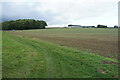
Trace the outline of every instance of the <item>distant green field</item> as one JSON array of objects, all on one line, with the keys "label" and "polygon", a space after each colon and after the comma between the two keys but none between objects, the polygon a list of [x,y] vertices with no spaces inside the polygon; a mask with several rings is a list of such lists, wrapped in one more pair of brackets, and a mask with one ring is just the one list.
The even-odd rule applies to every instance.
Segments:
[{"label": "distant green field", "polygon": [[[80,45],[79,40],[84,42],[84,40],[87,41],[86,39],[90,39],[95,40],[96,37],[97,37],[96,41],[93,42],[98,43],[98,46],[101,46],[100,43],[103,44],[102,41],[106,44],[108,44],[107,41],[110,42],[110,46],[116,46],[112,44],[116,44],[117,40],[116,36],[117,34],[117,29],[110,29],[112,30],[106,29],[56,29],[43,29],[41,30],[34,30],[14,31],[4,31],[3,34],[2,43],[3,43],[2,47],[3,51],[2,56],[3,62],[2,66],[2,70],[3,78],[114,78],[118,77],[118,61],[115,59],[104,57],[97,54],[92,53],[92,51],[88,51],[80,49],[86,47],[73,46],[73,47],[69,45],[70,40],[73,40],[71,45],[76,44],[75,41],[79,45]],[[104,33],[104,39],[99,38],[100,36],[101,38]],[[96,34],[98,35],[96,36],[92,36]],[[106,39],[106,36],[110,36],[108,37]],[[89,41],[90,40],[88,40],[87,45]],[[83,36],[87,35],[86,36],[86,37]],[[108,39],[111,38],[110,40]]]}]

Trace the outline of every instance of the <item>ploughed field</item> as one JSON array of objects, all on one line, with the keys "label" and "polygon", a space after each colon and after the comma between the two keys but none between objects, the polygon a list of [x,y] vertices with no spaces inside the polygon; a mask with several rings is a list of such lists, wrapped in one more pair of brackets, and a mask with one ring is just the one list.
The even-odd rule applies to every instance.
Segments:
[{"label": "ploughed field", "polygon": [[42,29],[38,30],[8,31],[3,31],[2,46],[2,72],[3,78],[114,78],[118,77],[118,64],[117,57],[118,45],[117,47],[118,41],[118,30],[116,29],[97,29],[77,28],[73,28],[69,29],[64,28],[62,29]]},{"label": "ploughed field", "polygon": [[56,43],[62,46],[65,46],[73,48],[80,50],[86,50],[93,53],[98,54],[102,56],[108,57],[116,59],[118,58],[118,29],[106,29],[90,28],[74,28],[70,29],[66,28],[68,29],[62,28],[64,29],[49,29],[35,30],[21,31],[9,32],[15,34],[22,37],[26,37],[33,38],[41,40],[48,41],[54,43]]}]

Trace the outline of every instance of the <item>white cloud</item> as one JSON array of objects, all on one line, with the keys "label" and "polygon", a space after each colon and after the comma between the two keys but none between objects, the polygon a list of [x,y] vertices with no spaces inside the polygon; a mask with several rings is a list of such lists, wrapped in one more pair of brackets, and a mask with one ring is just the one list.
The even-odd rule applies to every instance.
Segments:
[{"label": "white cloud", "polygon": [[[117,23],[117,17],[118,17],[117,13],[118,7],[117,9],[118,3],[117,3],[119,0],[85,0],[33,0],[5,0],[3,1],[2,1],[4,5],[3,6],[3,19],[4,17],[6,18],[8,17],[12,19],[13,18],[28,18],[43,19],[47,21],[49,25],[63,25],[72,24],[93,25],[101,24],[112,25],[116,25]],[[14,4],[15,3],[11,3],[7,4],[6,2],[17,2]]]}]

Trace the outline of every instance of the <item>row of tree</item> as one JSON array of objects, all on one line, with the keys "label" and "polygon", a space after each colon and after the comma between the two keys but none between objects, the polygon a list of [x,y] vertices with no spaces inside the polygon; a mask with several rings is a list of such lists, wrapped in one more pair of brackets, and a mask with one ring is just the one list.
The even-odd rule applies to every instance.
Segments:
[{"label": "row of tree", "polygon": [[[105,25],[97,25],[97,28],[109,28]],[[115,25],[114,28],[119,28],[119,26]]]},{"label": "row of tree", "polygon": [[97,28],[107,28],[107,26],[105,25],[97,25]]},{"label": "row of tree", "polygon": [[45,27],[46,25],[47,27],[47,23],[45,21],[41,20],[27,19],[21,19],[17,20],[14,20],[2,22],[2,30],[21,30],[34,29],[44,29]]}]

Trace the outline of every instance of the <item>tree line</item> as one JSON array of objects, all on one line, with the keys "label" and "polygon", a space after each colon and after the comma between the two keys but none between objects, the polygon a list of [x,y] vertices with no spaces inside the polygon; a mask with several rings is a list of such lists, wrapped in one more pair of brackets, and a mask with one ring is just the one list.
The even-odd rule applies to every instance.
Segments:
[{"label": "tree line", "polygon": [[46,25],[47,27],[47,23],[45,21],[41,20],[27,19],[21,19],[17,20],[14,20],[2,22],[2,30],[21,30],[34,29],[44,29],[45,27]]},{"label": "tree line", "polygon": [[[97,25],[97,28],[109,28],[105,25]],[[115,25],[114,28],[120,28],[119,26]]]},{"label": "tree line", "polygon": [[97,25],[97,28],[107,28],[107,26],[105,25]]}]

